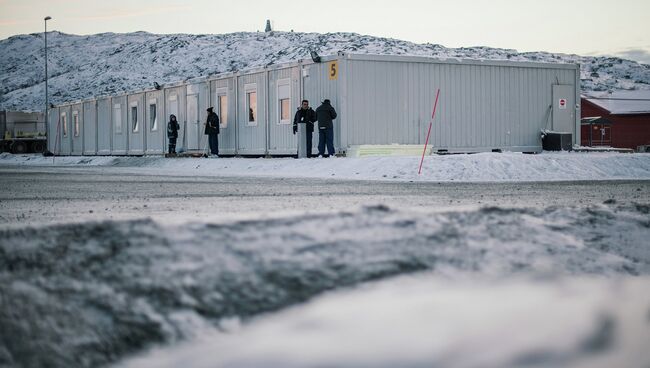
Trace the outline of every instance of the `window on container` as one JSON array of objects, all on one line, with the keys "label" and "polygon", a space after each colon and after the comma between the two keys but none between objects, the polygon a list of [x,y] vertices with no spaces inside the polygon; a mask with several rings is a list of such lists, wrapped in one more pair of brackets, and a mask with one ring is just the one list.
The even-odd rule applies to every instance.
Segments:
[{"label": "window on container", "polygon": [[246,106],[248,117],[247,121],[247,125],[257,125],[257,92],[255,86],[251,87],[246,87]]},{"label": "window on container", "polygon": [[280,123],[283,124],[289,124],[290,122],[290,99],[286,98],[287,99],[281,99],[280,102]]},{"label": "window on container", "polygon": [[290,80],[280,80],[278,83],[278,104],[279,124],[287,124],[291,123],[290,117],[291,113],[290,98],[290,86],[289,84]]},{"label": "window on container", "polygon": [[78,137],[80,135],[80,131],[79,118],[78,112],[75,111],[73,114],[73,133],[74,137]]},{"label": "window on container", "polygon": [[150,103],[149,106],[149,115],[150,129],[153,133],[153,131],[157,131],[158,127],[157,120],[157,105],[154,103]]},{"label": "window on container", "polygon": [[63,137],[67,137],[68,136],[68,132],[67,121],[65,113],[61,115],[61,125],[63,136]]},{"label": "window on container", "polygon": [[220,127],[223,128],[227,128],[228,114],[228,102],[227,95],[223,94],[225,95],[218,95],[218,104],[220,120]]},{"label": "window on container", "polygon": [[121,105],[119,104],[115,104],[114,107],[113,111],[114,123],[114,130],[115,134],[122,134],[122,124]]},{"label": "window on container", "polygon": [[180,119],[178,112],[178,100],[177,95],[170,95],[168,99],[168,104],[167,115],[165,115],[165,119],[169,119],[170,115],[172,115],[172,114],[176,116],[179,121]]},{"label": "window on container", "polygon": [[137,110],[137,106],[131,106],[131,120],[132,132],[137,133],[139,130],[139,126]]}]

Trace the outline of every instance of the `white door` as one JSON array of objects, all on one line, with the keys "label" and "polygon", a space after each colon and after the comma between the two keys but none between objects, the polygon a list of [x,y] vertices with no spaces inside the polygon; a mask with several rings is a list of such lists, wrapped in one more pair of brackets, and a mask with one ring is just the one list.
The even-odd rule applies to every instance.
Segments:
[{"label": "white door", "polygon": [[167,145],[167,140],[169,139],[167,133],[167,125],[171,118],[171,115],[173,115],[177,118],[180,128],[178,132],[177,147],[177,152],[182,152],[184,145],[183,146],[184,132],[184,123],[181,119],[178,113],[178,95],[172,95],[168,97],[167,108],[167,113],[164,122],[165,140],[165,148]]},{"label": "white door", "polygon": [[198,101],[198,95],[187,95],[187,139],[188,149],[193,150],[199,149],[199,128],[200,124],[199,120]]}]

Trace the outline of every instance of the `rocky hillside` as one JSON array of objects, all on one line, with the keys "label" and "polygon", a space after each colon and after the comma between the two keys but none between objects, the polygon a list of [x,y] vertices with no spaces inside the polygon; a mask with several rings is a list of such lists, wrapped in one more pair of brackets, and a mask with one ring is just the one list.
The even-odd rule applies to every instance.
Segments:
[{"label": "rocky hillside", "polygon": [[[203,76],[290,61],[309,57],[309,51],[314,50],[322,55],[333,54],[339,51],[375,54],[414,55],[447,58],[473,58],[477,59],[580,63],[582,87],[585,91],[597,91],[627,89],[650,89],[650,66],[621,58],[589,57],[541,52],[519,53],[515,50],[480,47],[448,48],[434,44],[417,44],[405,41],[348,33],[330,33],[326,34],[285,32],[255,33],[235,33],[219,35],[159,35],[142,32],[123,34],[108,33],[86,36],[71,35],[52,31],[48,36],[50,102],[55,103],[152,87],[155,82],[162,84]],[[44,104],[44,68],[43,33],[27,35],[19,35],[0,41],[0,109],[39,110]]]}]

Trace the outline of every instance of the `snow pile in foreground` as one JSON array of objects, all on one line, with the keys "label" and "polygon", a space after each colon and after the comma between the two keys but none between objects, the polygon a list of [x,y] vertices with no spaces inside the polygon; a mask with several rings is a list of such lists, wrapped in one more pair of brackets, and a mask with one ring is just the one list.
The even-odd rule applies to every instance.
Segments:
[{"label": "snow pile in foreground", "polygon": [[624,283],[608,280],[578,278],[555,283],[539,280],[508,280],[493,284],[483,281],[452,282],[426,274],[418,277],[403,277],[364,287],[359,290],[339,292],[321,297],[311,302],[256,321],[242,328],[236,326],[230,333],[215,333],[172,348],[155,350],[117,366],[122,368],[237,367],[293,368],[316,367],[373,367],[377,368],[462,367],[583,367],[598,368],[646,366],[650,361],[647,345],[650,335],[647,316],[650,296],[646,291],[650,278],[629,279]]},{"label": "snow pile in foreground", "polygon": [[[648,205],[618,205],[614,203],[583,208],[514,209],[505,207],[490,207],[477,210],[423,213],[373,206],[354,211],[219,223],[193,221],[177,225],[165,225],[149,219],[77,223],[0,230],[0,330],[12,339],[0,339],[0,366],[96,367],[115,362],[159,344],[170,351],[162,360],[147,357],[151,367],[416,367],[519,366],[536,363],[540,366],[558,366],[613,354],[611,367],[626,367],[624,357],[633,355],[638,362],[650,362],[647,346],[649,307],[647,288],[650,264]],[[430,277],[412,284],[392,283],[374,290],[363,283],[422,273]],[[200,337],[209,339],[193,355],[168,345]],[[291,309],[334,289],[345,292],[297,309]],[[271,311],[281,314],[259,325],[256,320]],[[231,330],[232,337],[219,336],[219,330]],[[242,335],[228,328],[243,324]],[[484,365],[466,360],[480,357]]]},{"label": "snow pile in foreground", "polygon": [[425,157],[421,175],[418,175],[420,156],[385,157],[296,159],[290,158],[257,159],[245,158],[190,158],[168,159],[160,157],[45,157],[37,155],[13,155],[6,153],[0,154],[0,165],[73,167],[78,166],[116,166],[126,171],[164,175],[197,176],[253,176],[300,177],[357,180],[376,180],[460,182],[543,181],[650,179],[650,154],[590,153],[561,152],[556,153],[545,152],[537,155],[529,155],[518,153],[490,153],[432,156]]}]

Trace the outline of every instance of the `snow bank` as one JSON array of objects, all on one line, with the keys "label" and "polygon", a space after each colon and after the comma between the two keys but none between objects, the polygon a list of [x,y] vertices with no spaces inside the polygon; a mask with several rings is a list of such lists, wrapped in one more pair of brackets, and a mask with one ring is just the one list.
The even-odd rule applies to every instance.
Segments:
[{"label": "snow bank", "polygon": [[490,153],[431,156],[425,157],[421,175],[417,175],[420,157],[412,156],[393,157],[329,158],[300,159],[288,158],[188,158],[168,159],[160,157],[46,157],[36,155],[13,155],[6,153],[0,154],[0,165],[37,167],[41,166],[70,167],[81,166],[116,167],[125,172],[132,172],[179,176],[255,176],[360,180],[428,181],[443,182],[499,182],[544,181],[607,180],[650,180],[650,154],[594,153],[582,153],[570,152],[546,153],[531,155],[517,153]]},{"label": "snow bank", "polygon": [[646,367],[650,359],[647,344],[650,338],[646,307],[650,301],[646,292],[649,278],[631,279],[621,282],[580,278],[553,283],[537,280],[532,282],[520,280],[489,284],[485,282],[455,282],[425,275],[416,278],[405,277],[356,290],[327,295],[307,304],[262,319],[231,333],[219,333],[167,349],[158,349],[116,366],[122,368],[167,368],[190,366],[195,368],[232,367],[300,368],[309,367],[374,367],[378,368],[407,367],[444,367],[448,368],[495,367]]},{"label": "snow bank", "polygon": [[[162,347],[241,323],[247,331],[230,341],[210,340],[187,359],[187,349],[173,349],[162,357],[150,356],[127,367],[489,367],[528,366],[517,358],[541,358],[537,366],[560,367],[564,357],[581,360],[595,351],[616,354],[609,367],[628,367],[619,353],[630,353],[648,363],[647,285],[650,272],[650,253],[645,241],[650,235],[647,205],[618,205],[614,203],[580,208],[517,209],[494,207],[466,211],[432,212],[394,210],[385,206],[372,206],[352,211],[219,223],[195,221],[167,226],[150,219],[77,223],[0,230],[0,330],[12,339],[0,339],[0,366],[100,367],[161,343]],[[422,271],[434,276],[414,284],[395,283],[370,292],[363,283],[415,274]],[[345,293],[296,311],[289,309],[331,290]],[[283,314],[269,323],[277,328],[256,327],[255,318],[277,310]],[[277,365],[267,358],[278,357]]]}]

